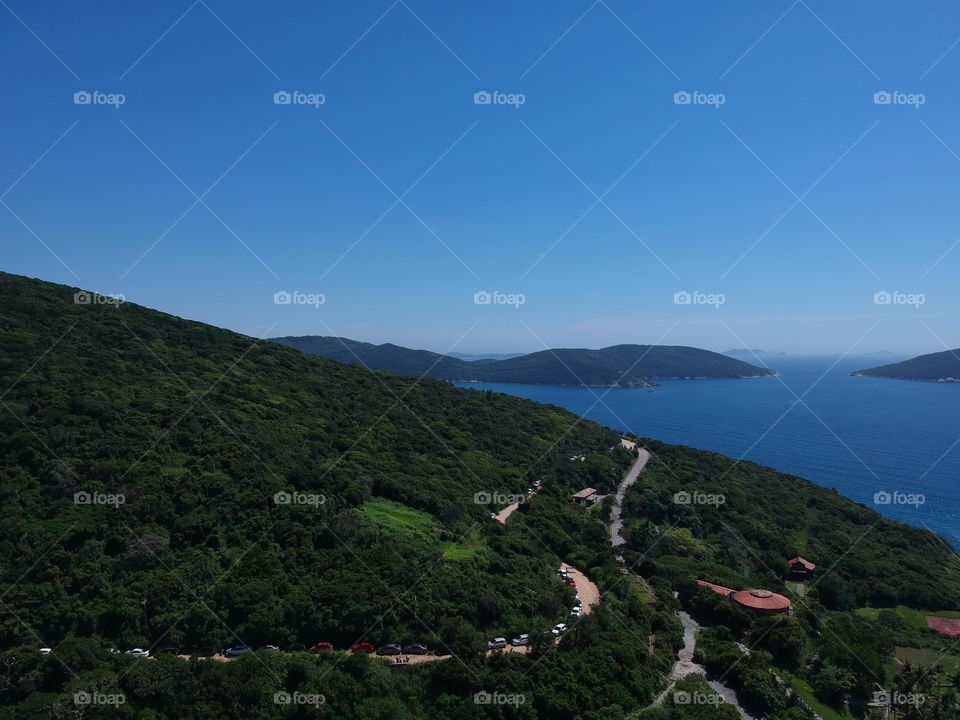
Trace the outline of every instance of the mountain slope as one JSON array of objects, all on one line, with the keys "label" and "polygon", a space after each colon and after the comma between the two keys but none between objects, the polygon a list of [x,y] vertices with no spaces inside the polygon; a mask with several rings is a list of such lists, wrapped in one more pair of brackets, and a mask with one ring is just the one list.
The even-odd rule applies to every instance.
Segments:
[{"label": "mountain slope", "polygon": [[[220,616],[250,644],[325,639],[348,644],[365,632],[414,578],[436,567],[418,590],[419,617],[438,628],[451,608],[450,587],[473,588],[473,596],[451,605],[472,618],[476,599],[492,583],[484,541],[467,542],[493,508],[474,501],[476,494],[519,493],[528,486],[532,474],[574,478],[585,471],[564,460],[571,453],[598,450],[607,456],[618,435],[564,412],[504,396],[469,392],[429,379],[419,381],[375,373],[132,305],[75,305],[71,288],[0,274],[0,471],[4,506],[18,510],[6,515],[0,555],[0,578],[11,586],[3,602],[29,614],[50,643],[67,633],[98,634],[129,646],[154,642],[173,620],[187,614],[165,640],[189,646],[224,642]],[[498,579],[499,617],[477,617],[475,627],[499,627],[520,608],[547,617],[563,597],[541,548],[526,555],[507,549],[497,561],[506,565]],[[424,630],[408,614],[393,612],[376,634],[414,637]],[[77,492],[124,497],[124,504],[75,505]],[[33,639],[16,626],[0,624],[0,644]],[[46,564],[14,585],[23,568],[17,559],[40,557]],[[276,504],[275,493],[306,493],[305,503]],[[209,587],[211,614],[196,606],[195,596]],[[464,561],[435,564],[443,551]],[[543,601],[531,607],[528,592],[532,586]],[[147,598],[147,622],[140,600]]]},{"label": "mountain slope", "polygon": [[[858,620],[858,611],[901,605],[936,610],[960,605],[960,561],[934,534],[886,520],[831,491],[757,465],[649,441],[655,459],[628,496],[623,567],[609,547],[608,500],[586,512],[570,503],[570,494],[586,485],[611,494],[632,459],[613,432],[561,410],[502,395],[368,371],[129,304],[74,304],[74,289],[0,273],[0,549],[0,720],[29,717],[279,718],[314,716],[315,707],[289,708],[276,693],[322,698],[329,717],[451,720],[513,715],[512,708],[478,702],[477,697],[523,697],[518,715],[533,720],[609,720],[651,704],[683,640],[676,610],[710,608],[722,652],[711,650],[710,665],[731,668],[738,692],[771,720],[810,720],[812,714],[791,704],[769,670],[775,660],[817,687],[854,675],[859,699],[886,670],[888,645],[933,649],[931,632]],[[700,578],[791,593],[780,584],[786,556],[810,553],[822,570],[795,617],[749,617],[712,597],[690,599]],[[186,661],[165,653],[147,662],[106,649],[286,644],[331,641],[335,652],[252,652],[234,662]],[[356,642],[421,642],[453,654],[448,660],[401,666],[344,650]],[[561,560],[582,569],[601,591],[601,603],[581,618],[569,614],[575,593],[555,573]],[[545,633],[529,653],[484,653],[489,637]],[[488,515],[538,478],[544,487],[502,526]],[[124,698],[120,711],[77,702],[77,691]],[[724,492],[718,506],[677,503],[675,493]],[[707,717],[676,704],[668,717],[683,720]],[[758,649],[744,662],[732,638],[742,638]],[[548,630],[559,620],[571,627],[557,644]]]},{"label": "mountain slope", "polygon": [[912,380],[951,382],[960,382],[960,349],[922,355],[905,361],[857,371],[851,374],[858,376]]},{"label": "mountain slope", "polygon": [[547,350],[501,360],[468,361],[427,351],[409,349],[390,344],[376,345],[340,338],[308,336],[277,338],[273,341],[310,353],[374,369],[415,376],[427,376],[444,380],[598,386],[649,386],[656,379],[679,378],[742,378],[774,375],[773,371],[751,365],[743,361],[701,349],[676,346],[619,345],[597,350],[581,349],[565,349]]}]

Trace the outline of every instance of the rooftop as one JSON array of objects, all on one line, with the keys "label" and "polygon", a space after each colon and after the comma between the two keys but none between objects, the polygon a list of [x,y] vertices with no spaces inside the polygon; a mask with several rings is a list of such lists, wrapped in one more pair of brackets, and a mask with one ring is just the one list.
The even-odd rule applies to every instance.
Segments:
[{"label": "rooftop", "polygon": [[585,499],[590,497],[596,494],[597,490],[593,488],[585,488],[572,495],[572,497],[580,499]]},{"label": "rooftop", "polygon": [[752,609],[764,611],[781,611],[789,609],[792,605],[790,600],[784,596],[764,589],[751,589],[738,591],[733,596],[733,600],[741,605]]}]

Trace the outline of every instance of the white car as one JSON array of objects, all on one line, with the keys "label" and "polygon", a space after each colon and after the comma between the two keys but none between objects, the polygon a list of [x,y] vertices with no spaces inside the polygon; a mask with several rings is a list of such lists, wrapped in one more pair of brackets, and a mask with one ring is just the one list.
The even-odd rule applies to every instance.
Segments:
[{"label": "white car", "polygon": [[562,623],[558,623],[551,631],[554,636],[558,636],[566,632],[567,628],[566,624]]},{"label": "white car", "polygon": [[52,650],[51,648],[47,647],[40,647],[39,652],[43,655],[47,655],[51,654]]},{"label": "white car", "polygon": [[524,646],[529,644],[529,634],[524,633],[515,638],[512,638],[511,645],[516,646]]},{"label": "white car", "polygon": [[580,617],[582,612],[582,608],[579,606],[575,606],[571,611],[570,615],[576,617]]},{"label": "white car", "polygon": [[501,649],[506,647],[507,643],[506,639],[502,637],[498,637],[488,642],[488,649]]},{"label": "white car", "polygon": [[131,655],[132,657],[143,658],[149,657],[151,651],[140,648],[135,648],[128,651],[124,654]]}]

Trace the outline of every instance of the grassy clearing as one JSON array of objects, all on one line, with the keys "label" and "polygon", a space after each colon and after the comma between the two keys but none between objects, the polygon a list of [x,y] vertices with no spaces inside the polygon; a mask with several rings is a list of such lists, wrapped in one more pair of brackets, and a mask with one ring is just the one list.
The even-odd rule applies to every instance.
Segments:
[{"label": "grassy clearing", "polygon": [[929,648],[916,648],[896,647],[895,656],[900,662],[909,663],[914,666],[929,667],[940,664],[950,672],[960,671],[960,657],[951,654],[945,655],[940,651]]},{"label": "grassy clearing", "polygon": [[[931,611],[919,610],[902,606],[886,609],[894,612],[906,623],[912,627],[920,629],[927,629],[926,616],[930,615],[938,617],[951,618],[960,618],[960,612],[954,611]],[[861,608],[855,611],[862,616],[866,617],[872,620],[876,620],[882,608]]]},{"label": "grassy clearing", "polygon": [[819,715],[825,720],[848,720],[852,717],[849,713],[841,712],[824,704],[816,698],[812,687],[804,680],[787,671],[777,668],[776,673],[793,687],[798,696],[802,699]]}]

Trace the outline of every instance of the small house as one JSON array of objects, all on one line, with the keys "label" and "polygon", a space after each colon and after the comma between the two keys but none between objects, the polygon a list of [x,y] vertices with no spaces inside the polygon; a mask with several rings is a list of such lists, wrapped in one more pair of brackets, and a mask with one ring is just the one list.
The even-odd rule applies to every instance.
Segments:
[{"label": "small house", "polygon": [[798,556],[788,560],[789,572],[792,577],[800,579],[808,577],[816,568],[815,564],[799,556]]},{"label": "small house", "polygon": [[596,488],[585,488],[572,495],[572,500],[575,505],[582,507],[589,507],[596,503],[599,498]]}]

